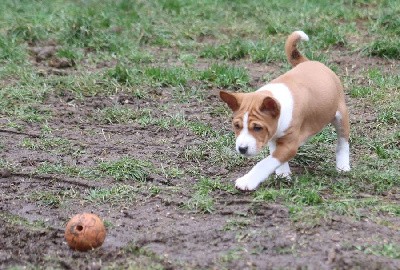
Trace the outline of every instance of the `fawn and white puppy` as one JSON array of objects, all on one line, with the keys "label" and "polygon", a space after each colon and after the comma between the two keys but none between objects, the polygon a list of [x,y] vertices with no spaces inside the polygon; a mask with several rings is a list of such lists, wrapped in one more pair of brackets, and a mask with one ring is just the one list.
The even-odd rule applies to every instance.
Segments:
[{"label": "fawn and white puppy", "polygon": [[294,31],[287,39],[285,46],[285,52],[288,60],[294,68],[253,92],[249,93],[232,93],[220,90],[220,97],[233,111],[233,127],[236,137],[236,150],[246,156],[254,156],[268,143],[270,152],[269,156],[257,163],[247,174],[236,180],[236,188],[243,190],[253,190],[274,172],[279,176],[289,178],[291,173],[288,163],[296,154],[299,147],[311,136],[322,130],[327,124],[332,123],[336,130],[338,139],[336,150],[336,167],[338,171],[349,171],[349,119],[348,112],[345,102],[345,97],[340,80],[333,71],[320,62],[310,61],[298,51],[296,44],[301,40],[308,41],[308,37],[303,31]]}]

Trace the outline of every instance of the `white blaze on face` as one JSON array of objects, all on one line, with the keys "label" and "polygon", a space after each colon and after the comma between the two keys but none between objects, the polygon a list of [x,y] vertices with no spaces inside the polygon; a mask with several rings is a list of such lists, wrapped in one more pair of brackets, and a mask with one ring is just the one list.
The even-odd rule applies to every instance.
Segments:
[{"label": "white blaze on face", "polygon": [[243,127],[239,135],[236,140],[236,151],[244,155],[249,156],[256,155],[257,153],[257,146],[256,139],[249,133],[248,124],[248,112],[246,112],[243,117]]}]

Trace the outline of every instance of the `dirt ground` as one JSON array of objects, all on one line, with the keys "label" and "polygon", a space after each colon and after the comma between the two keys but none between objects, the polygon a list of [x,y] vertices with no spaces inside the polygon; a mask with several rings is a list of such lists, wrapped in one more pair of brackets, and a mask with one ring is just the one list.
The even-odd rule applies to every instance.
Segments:
[{"label": "dirt ground", "polygon": [[[145,183],[121,182],[136,191],[130,200],[111,203],[81,199],[95,188],[105,188],[115,184],[112,178],[88,179],[72,176],[38,173],[35,169],[43,162],[68,164],[82,167],[94,167],[97,160],[115,160],[125,155],[183,168],[195,168],[203,174],[214,177],[220,175],[223,182],[233,184],[232,180],[250,168],[254,161],[250,160],[245,165],[234,169],[222,168],[211,160],[197,162],[185,158],[185,149],[207,142],[189,130],[173,127],[169,130],[150,125],[145,128],[138,124],[105,124],[95,119],[99,109],[119,103],[134,109],[150,108],[155,114],[164,117],[166,113],[171,113],[174,108],[183,113],[187,119],[197,120],[210,124],[214,129],[230,130],[229,116],[223,118],[214,116],[209,109],[220,105],[216,88],[207,92],[205,101],[171,105],[171,112],[157,112],[161,104],[172,104],[171,89],[166,86],[152,95],[138,99],[123,92],[113,96],[78,99],[68,91],[61,91],[51,96],[37,110],[51,111],[52,117],[48,124],[52,129],[51,136],[71,141],[70,149],[64,153],[50,149],[28,149],[20,145],[24,139],[37,140],[41,137],[42,127],[34,123],[22,123],[25,131],[12,128],[0,129],[3,150],[0,157],[19,166],[11,171],[3,170],[0,175],[0,269],[6,269],[11,266],[40,269],[102,269],[131,267],[133,269],[400,269],[400,261],[385,257],[373,256],[353,247],[400,241],[399,218],[393,217],[392,228],[361,217],[359,220],[346,216],[332,216],[321,220],[319,224],[297,224],[290,217],[288,208],[278,203],[255,202],[251,193],[228,193],[220,191],[212,195],[215,202],[213,214],[197,213],[182,207],[194,191],[192,188],[197,179],[184,175],[178,178],[166,178],[159,173],[150,174]],[[63,237],[65,223],[77,212],[94,212],[109,223],[106,241],[101,248],[85,253],[70,250]],[[342,76],[346,70],[355,74],[374,65],[387,65],[388,67],[394,63],[382,59],[367,59],[357,55],[342,56],[336,60]],[[71,63],[48,65],[37,64],[38,72],[43,72],[44,76],[63,76],[63,73],[77,72]],[[274,66],[246,63],[254,87],[262,85],[262,76],[277,69]],[[39,203],[32,197],[32,191],[69,195],[68,201],[47,205]],[[349,100],[350,111],[353,111],[351,122],[364,122],[364,105]],[[159,187],[163,192],[151,194],[150,187]],[[5,222],[16,215],[25,221]]]}]

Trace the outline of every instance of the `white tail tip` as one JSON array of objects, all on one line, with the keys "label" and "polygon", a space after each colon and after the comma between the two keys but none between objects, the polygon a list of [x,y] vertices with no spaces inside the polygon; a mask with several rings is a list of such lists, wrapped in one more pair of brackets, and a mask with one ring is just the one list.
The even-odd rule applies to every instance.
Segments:
[{"label": "white tail tip", "polygon": [[297,33],[300,37],[301,40],[305,41],[309,41],[309,37],[308,36],[305,32],[301,31],[295,31],[295,33]]}]

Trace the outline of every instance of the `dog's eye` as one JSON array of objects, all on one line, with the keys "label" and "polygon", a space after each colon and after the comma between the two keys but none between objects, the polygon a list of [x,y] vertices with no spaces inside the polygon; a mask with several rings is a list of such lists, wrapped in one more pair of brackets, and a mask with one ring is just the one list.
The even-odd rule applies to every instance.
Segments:
[{"label": "dog's eye", "polygon": [[240,124],[239,123],[235,123],[234,126],[235,129],[240,129]]},{"label": "dog's eye", "polygon": [[256,125],[253,127],[253,129],[255,132],[259,132],[263,130],[263,127]]}]

